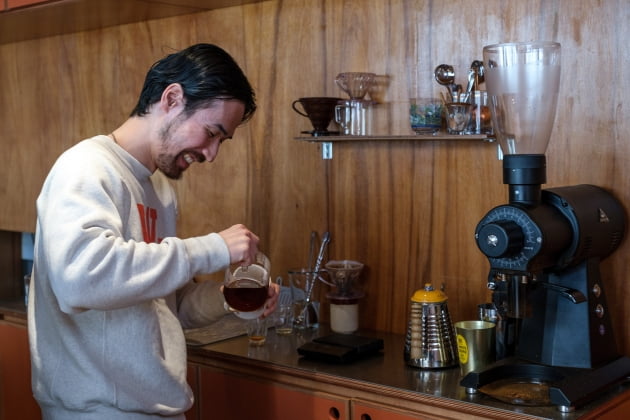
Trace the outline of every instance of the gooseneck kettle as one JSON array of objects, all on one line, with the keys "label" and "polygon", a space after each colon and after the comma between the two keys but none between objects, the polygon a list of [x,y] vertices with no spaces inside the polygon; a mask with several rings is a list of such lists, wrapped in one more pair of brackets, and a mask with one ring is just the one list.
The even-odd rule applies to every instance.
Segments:
[{"label": "gooseneck kettle", "polygon": [[407,364],[414,367],[432,369],[452,367],[458,365],[456,338],[454,330],[447,307],[447,297],[445,293],[439,290],[435,290],[431,284],[425,284],[424,288],[416,291],[411,298],[411,308],[404,350],[404,357]]}]

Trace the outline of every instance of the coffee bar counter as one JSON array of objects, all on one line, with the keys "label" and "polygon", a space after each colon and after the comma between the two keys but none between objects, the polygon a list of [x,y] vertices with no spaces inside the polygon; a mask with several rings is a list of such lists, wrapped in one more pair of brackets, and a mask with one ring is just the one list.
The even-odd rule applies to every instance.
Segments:
[{"label": "coffee bar counter", "polygon": [[[506,404],[480,393],[468,395],[460,384],[460,369],[423,370],[407,366],[403,358],[405,337],[401,335],[360,330],[359,335],[383,339],[384,347],[378,354],[346,364],[337,364],[307,359],[298,354],[297,348],[313,339],[331,333],[325,324],[317,330],[298,332],[285,336],[277,335],[273,328],[269,330],[266,343],[260,347],[249,346],[247,337],[238,330],[238,323],[227,322],[220,328],[206,328],[207,333],[192,330],[187,332],[189,360],[189,380],[196,393],[195,415],[187,419],[220,418],[249,418],[230,415],[238,407],[247,407],[257,414],[251,418],[280,420],[293,418],[310,419],[304,413],[324,409],[326,414],[311,418],[337,420],[486,419],[616,419],[630,418],[630,381],[614,385],[598,398],[570,413],[563,413],[554,406],[542,407],[520,406]],[[0,301],[0,321],[26,333],[26,311],[23,301]],[[292,401],[301,405],[298,417],[283,414],[282,407]],[[15,341],[2,339],[2,347]],[[271,404],[274,394],[281,403]],[[212,416],[203,414],[211,411]]]},{"label": "coffee bar counter", "polygon": [[27,310],[25,305],[24,298],[18,298],[16,299],[4,300],[0,300],[0,320],[4,320],[8,322],[14,322],[18,324],[26,324],[26,314]]},{"label": "coffee bar counter", "polygon": [[[403,358],[405,336],[360,330],[359,335],[384,339],[384,350],[378,354],[346,364],[337,364],[307,359],[298,355],[297,348],[311,339],[331,333],[324,324],[319,330],[294,333],[288,336],[278,335],[270,328],[265,346],[259,347],[249,346],[247,336],[240,336],[204,345],[189,346],[189,362],[201,371],[210,370],[212,382],[203,383],[203,373],[196,376],[200,380],[201,394],[199,403],[202,407],[212,405],[216,410],[221,400],[204,401],[214,398],[212,389],[219,389],[222,385],[216,382],[222,378],[246,391],[248,382],[266,385],[265,399],[273,395],[272,390],[289,390],[294,397],[300,392],[315,396],[323,393],[334,401],[340,401],[342,408],[329,411],[328,419],[374,420],[391,419],[402,420],[418,418],[427,419],[463,419],[467,418],[516,419],[542,418],[547,419],[611,419],[630,418],[630,381],[614,385],[597,399],[569,413],[563,413],[554,406],[540,407],[520,406],[503,403],[481,393],[469,395],[461,385],[459,368],[436,370],[423,370],[407,366]],[[278,419],[289,418],[280,412],[270,418]],[[230,382],[230,378],[239,378],[237,382]],[[343,415],[345,406],[350,414]],[[211,389],[204,392],[204,386]],[[252,396],[242,395],[244,399]]]}]

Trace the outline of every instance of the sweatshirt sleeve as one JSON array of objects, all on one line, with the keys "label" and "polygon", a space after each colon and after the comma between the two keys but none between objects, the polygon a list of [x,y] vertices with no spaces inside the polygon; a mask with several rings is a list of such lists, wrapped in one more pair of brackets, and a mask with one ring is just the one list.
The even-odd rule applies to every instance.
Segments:
[{"label": "sweatshirt sleeve", "polygon": [[228,313],[224,305],[225,301],[220,288],[221,284],[214,281],[209,280],[197,283],[192,281],[177,293],[178,318],[183,328],[197,328],[206,326],[220,319]]},{"label": "sweatshirt sleeve", "polygon": [[[60,307],[64,312],[75,313],[89,309],[110,310],[138,304],[166,296],[185,286],[195,275],[219,270],[229,265],[229,253],[226,245],[218,234],[186,239],[167,237],[153,243],[143,240],[143,231],[146,227],[140,219],[136,203],[141,202],[143,189],[138,185],[132,167],[115,168],[115,164],[98,155],[99,150],[78,153],[63,154],[50,172],[37,202],[39,234],[35,241],[42,241],[37,258],[40,270],[46,270]],[[158,209],[159,217],[175,220],[175,209]],[[125,180],[125,170],[130,174]]]}]

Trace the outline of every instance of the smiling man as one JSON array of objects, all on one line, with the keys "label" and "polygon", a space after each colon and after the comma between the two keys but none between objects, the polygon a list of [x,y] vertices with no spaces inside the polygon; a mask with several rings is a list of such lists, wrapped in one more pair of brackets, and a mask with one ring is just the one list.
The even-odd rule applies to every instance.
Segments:
[{"label": "smiling man", "polygon": [[[33,271],[28,314],[34,393],[45,419],[120,420],[163,418],[183,419],[194,398],[186,380],[186,349],[183,329],[207,325],[225,314],[222,294],[214,282],[195,283],[194,276],[223,270],[231,263],[248,264],[254,260],[259,238],[243,225],[235,225],[217,233],[183,239],[176,237],[176,198],[167,178],[178,179],[191,164],[214,161],[223,141],[232,137],[238,126],[248,120],[256,109],[254,93],[242,70],[226,52],[215,45],[199,44],[164,57],[150,68],[137,104],[128,120],[108,135],[99,135],[83,141],[63,153],[50,171],[36,204],[38,213]],[[269,315],[277,305],[278,287],[270,287],[265,316]]]}]

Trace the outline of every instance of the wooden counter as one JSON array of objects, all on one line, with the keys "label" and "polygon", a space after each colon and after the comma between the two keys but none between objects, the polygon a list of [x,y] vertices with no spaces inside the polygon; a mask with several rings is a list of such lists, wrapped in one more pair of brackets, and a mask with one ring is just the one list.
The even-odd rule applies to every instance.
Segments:
[{"label": "wooden counter", "polygon": [[[362,335],[378,337],[385,341],[382,354],[349,364],[329,364],[305,359],[299,356],[296,348],[317,336],[330,333],[325,324],[317,331],[300,332],[287,336],[278,336],[272,328],[263,347],[250,347],[245,335],[206,345],[189,346],[189,381],[196,393],[196,405],[187,415],[187,420],[212,418],[207,412],[224,420],[248,418],[254,413],[258,420],[272,419],[278,420],[299,418],[305,420],[312,418],[342,420],[477,419],[530,419],[534,418],[567,420],[584,419],[611,419],[630,418],[630,382],[614,386],[606,395],[571,413],[562,413],[554,407],[529,407],[504,404],[482,394],[468,395],[459,384],[461,378],[457,368],[441,370],[421,370],[407,366],[403,361],[404,335],[361,331]],[[23,302],[0,302],[0,323],[17,327],[22,330],[25,338],[26,314]],[[252,400],[242,405],[245,394]],[[2,348],[10,342],[2,339]]]},{"label": "wooden counter", "polygon": [[[529,407],[504,404],[482,394],[468,395],[463,387],[459,386],[460,374],[457,368],[442,370],[422,370],[409,367],[403,361],[404,335],[364,332],[360,334],[383,338],[385,347],[382,355],[345,365],[328,364],[304,359],[297,354],[296,348],[319,334],[328,333],[324,325],[319,332],[280,336],[270,329],[267,343],[262,348],[250,347],[246,337],[242,336],[204,346],[189,347],[189,362],[199,370],[196,372],[199,418],[203,420],[205,411],[213,410],[233,418],[257,412],[259,417],[265,410],[276,409],[268,418],[278,419],[291,418],[290,401],[298,401],[303,407],[305,403],[315,411],[321,404],[314,403],[324,397],[323,411],[340,413],[338,417],[330,414],[322,418],[360,420],[428,418],[453,418],[527,419],[536,418],[568,420],[598,418],[630,418],[630,385],[626,384],[613,387],[606,396],[570,413],[562,413],[555,407]],[[243,406],[219,390],[236,386],[243,392],[249,389],[264,396],[264,402],[254,400]],[[281,406],[268,402],[276,398]],[[299,397],[301,393],[310,397],[305,400]],[[326,401],[330,403],[330,410],[325,405]],[[292,393],[288,399],[285,392]]]},{"label": "wooden counter", "polygon": [[4,300],[0,300],[0,320],[5,320],[8,322],[13,322],[17,324],[26,325],[27,310],[23,297],[18,299]]}]

